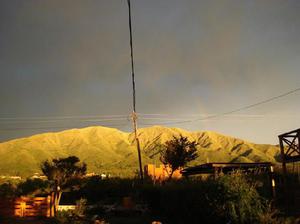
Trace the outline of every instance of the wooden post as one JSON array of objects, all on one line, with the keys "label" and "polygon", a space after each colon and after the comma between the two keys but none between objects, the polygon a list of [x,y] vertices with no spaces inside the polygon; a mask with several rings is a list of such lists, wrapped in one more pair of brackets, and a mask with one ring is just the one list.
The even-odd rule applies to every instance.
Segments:
[{"label": "wooden post", "polygon": [[133,121],[133,125],[135,137],[137,149],[138,154],[139,168],[139,173],[142,184],[144,179],[142,165],[141,153],[140,144],[137,131],[137,117],[135,111],[133,111],[132,116]]},{"label": "wooden post", "polygon": [[127,0],[128,5],[129,19],[129,25],[130,43],[131,61],[132,80],[133,98],[133,111],[132,115],[133,123],[133,127],[135,135],[136,144],[138,153],[139,167],[140,179],[143,184],[144,177],[143,179],[143,173],[141,155],[140,144],[137,133],[137,125],[136,106],[136,98],[135,83],[134,64],[133,46],[132,35],[131,13],[131,5],[130,0]]},{"label": "wooden post", "polygon": [[283,174],[285,177],[287,172],[286,167],[286,163],[285,159],[284,146],[282,136],[279,136],[280,150],[281,154],[282,166]]},{"label": "wooden post", "polygon": [[300,129],[297,130],[298,146],[299,153],[300,155]]},{"label": "wooden post", "polygon": [[49,217],[53,217],[52,212],[52,206],[51,199],[51,195],[48,195],[46,200],[47,204],[47,209],[46,216]]},{"label": "wooden post", "polygon": [[54,217],[55,215],[55,194],[54,190],[51,194],[51,217]]},{"label": "wooden post", "polygon": [[25,217],[26,215],[26,202],[22,201],[24,202],[20,202],[20,215],[21,217]]},{"label": "wooden post", "polygon": [[274,167],[271,165],[270,164],[269,171],[269,175],[270,183],[271,193],[274,200],[276,196],[276,185],[274,177]]}]

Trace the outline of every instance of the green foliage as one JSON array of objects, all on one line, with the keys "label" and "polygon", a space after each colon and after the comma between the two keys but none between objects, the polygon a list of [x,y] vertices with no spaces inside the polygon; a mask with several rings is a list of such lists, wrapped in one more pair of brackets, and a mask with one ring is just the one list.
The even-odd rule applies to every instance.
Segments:
[{"label": "green foliage", "polygon": [[63,187],[69,180],[74,179],[75,179],[82,176],[86,173],[87,167],[85,163],[80,164],[79,161],[80,161],[78,157],[74,156],[70,156],[65,158],[53,159],[52,162],[51,162],[47,160],[42,163],[41,168],[42,172],[47,176],[48,180],[53,181],[57,187]]},{"label": "green foliage", "polygon": [[49,187],[49,182],[45,180],[37,179],[28,179],[22,182],[16,183],[7,182],[0,185],[0,198],[11,198],[21,196],[34,196],[40,194],[46,194],[50,192]]},{"label": "green foliage", "polygon": [[88,219],[85,217],[86,213],[87,205],[87,200],[85,199],[81,199],[77,201],[76,200],[76,205],[75,210],[61,211],[57,212],[56,218],[57,220],[60,224],[86,224],[90,223]]},{"label": "green foliage", "polygon": [[[257,183],[241,173],[232,173],[234,174],[220,176],[215,178],[201,179],[189,179],[173,180],[162,185],[154,185],[147,181],[141,186],[135,180],[114,178],[101,180],[101,178],[96,177],[86,178],[82,180],[80,189],[73,192],[74,196],[86,198],[89,204],[96,204],[98,208],[94,208],[87,213],[91,216],[97,215],[101,217],[106,217],[104,205],[121,204],[123,196],[131,196],[136,204],[147,204],[151,212],[150,217],[161,221],[164,223],[231,223],[242,223],[246,224],[251,223],[273,224],[290,223],[277,218],[278,214],[275,210],[271,208],[269,203],[256,192]],[[69,212],[67,216],[80,217],[80,215],[75,216]]]},{"label": "green foliage", "polygon": [[76,202],[76,209],[74,211],[74,215],[80,217],[84,217],[85,213],[86,213],[87,205],[87,200],[83,198],[82,198]]},{"label": "green foliage", "polygon": [[17,193],[17,189],[16,185],[9,182],[5,183],[4,183],[0,185],[0,198],[11,198],[15,197]]},{"label": "green foliage", "polygon": [[40,179],[25,179],[27,180],[18,184],[17,189],[18,195],[33,195],[49,193],[50,192],[49,187],[49,181],[44,180]]},{"label": "green foliage", "polygon": [[96,203],[100,200],[105,203],[112,204],[118,202],[121,198],[126,196],[135,194],[137,190],[136,180],[130,179],[111,178],[102,180],[101,178],[96,177],[86,178],[82,183],[80,190],[75,193],[87,199],[89,203]]},{"label": "green foliage", "polygon": [[153,215],[160,217],[161,220],[172,223],[199,223],[199,219],[203,223],[259,223],[260,218],[267,210],[267,202],[259,195],[255,189],[255,185],[248,183],[246,179],[240,174],[234,174],[221,176],[215,179],[199,180],[183,180],[170,182],[160,186],[147,186],[142,194],[145,198],[144,200],[148,202]]},{"label": "green foliage", "polygon": [[217,212],[233,223],[254,223],[258,221],[261,213],[262,215],[266,209],[266,202],[260,196],[256,190],[254,184],[250,184],[240,172],[237,172],[230,175],[225,175],[218,178],[216,182],[217,186],[217,194],[211,199]]},{"label": "green foliage", "polygon": [[[199,180],[189,179],[185,179],[167,182],[162,185],[155,185],[147,182],[139,186],[135,180],[125,179],[109,179],[103,180],[95,177],[83,180],[81,189],[75,193],[87,198],[90,203],[111,204],[120,203],[122,198],[129,195],[133,198],[136,203],[147,203],[151,212],[151,217],[156,218],[164,223],[200,223],[198,222],[207,223],[259,223],[263,220],[277,220],[268,208],[268,203],[257,192],[255,188],[256,184],[246,179],[244,175],[240,173],[234,173],[234,174]],[[103,211],[99,211],[98,215],[104,215]]]},{"label": "green foliage", "polygon": [[171,168],[171,171],[169,175],[169,180],[172,176],[173,172],[181,167],[183,167],[189,162],[195,160],[198,156],[197,151],[197,147],[196,149],[197,143],[194,141],[190,142],[187,137],[183,137],[181,134],[180,137],[177,137],[173,136],[173,139],[168,141],[163,145],[163,149],[161,150],[161,154],[160,159],[163,164]]},{"label": "green foliage", "polygon": [[77,179],[81,178],[86,172],[87,168],[85,163],[80,164],[79,161],[80,161],[78,157],[74,156],[69,156],[69,157],[57,159],[53,159],[52,162],[51,162],[47,160],[42,163],[41,168],[45,176],[47,176],[48,180],[52,182],[53,189],[55,193],[54,198],[54,208],[55,212],[57,212],[62,193],[67,187],[70,187],[70,182],[75,183],[74,180]]}]

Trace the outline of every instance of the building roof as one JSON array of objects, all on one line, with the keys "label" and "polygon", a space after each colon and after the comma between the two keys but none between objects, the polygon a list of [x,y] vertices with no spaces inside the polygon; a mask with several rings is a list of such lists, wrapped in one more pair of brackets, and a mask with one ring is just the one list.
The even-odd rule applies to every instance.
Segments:
[{"label": "building roof", "polygon": [[211,174],[216,172],[217,171],[221,171],[224,173],[231,172],[235,170],[247,170],[261,168],[268,168],[272,165],[270,162],[266,162],[246,163],[233,163],[217,162],[215,163],[207,163],[192,167],[190,167],[186,168],[181,171],[182,175],[186,176],[190,175],[201,174]]}]

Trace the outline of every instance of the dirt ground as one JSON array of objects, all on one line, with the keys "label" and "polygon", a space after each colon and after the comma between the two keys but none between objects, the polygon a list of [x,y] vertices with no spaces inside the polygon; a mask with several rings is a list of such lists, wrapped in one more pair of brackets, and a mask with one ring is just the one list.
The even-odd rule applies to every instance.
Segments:
[{"label": "dirt ground", "polygon": [[54,220],[53,219],[45,218],[7,218],[5,219],[0,219],[0,223],[3,224],[53,224],[54,222]]}]

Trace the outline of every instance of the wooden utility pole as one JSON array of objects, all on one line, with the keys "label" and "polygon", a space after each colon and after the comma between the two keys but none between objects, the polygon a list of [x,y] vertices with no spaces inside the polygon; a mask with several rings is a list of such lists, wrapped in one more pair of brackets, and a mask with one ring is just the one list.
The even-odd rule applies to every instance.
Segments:
[{"label": "wooden utility pole", "polygon": [[137,116],[134,110],[132,114],[133,126],[134,130],[135,138],[138,154],[139,165],[140,177],[141,181],[143,182],[144,177],[143,176],[142,161],[141,157],[141,153],[140,144],[137,131]]},{"label": "wooden utility pole", "polygon": [[139,164],[139,173],[141,181],[142,183],[143,181],[143,171],[142,164],[141,153],[140,144],[137,131],[137,123],[136,104],[135,85],[134,63],[133,51],[132,36],[131,14],[131,9],[130,0],[127,0],[129,12],[129,22],[130,40],[131,59],[132,81],[133,93],[133,110],[132,114],[133,126],[135,137],[136,144],[137,148]]}]

